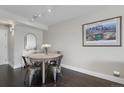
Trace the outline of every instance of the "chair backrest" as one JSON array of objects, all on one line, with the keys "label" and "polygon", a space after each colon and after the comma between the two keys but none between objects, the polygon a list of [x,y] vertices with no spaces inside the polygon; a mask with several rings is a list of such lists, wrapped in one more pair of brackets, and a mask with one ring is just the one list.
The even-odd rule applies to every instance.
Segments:
[{"label": "chair backrest", "polygon": [[31,61],[29,60],[28,55],[29,55],[33,53],[35,53],[36,50],[24,50],[22,56],[25,66],[32,65]]},{"label": "chair backrest", "polygon": [[61,51],[56,51],[57,54],[61,54]]},{"label": "chair backrest", "polygon": [[56,65],[58,68],[60,66],[62,58],[63,58],[63,55],[59,55],[61,56],[51,59],[50,64],[51,65]]},{"label": "chair backrest", "polygon": [[32,64],[32,66],[36,67],[40,67],[42,62],[40,61],[42,60],[38,60],[31,58],[29,59],[31,64]]},{"label": "chair backrest", "polygon": [[60,57],[59,55],[58,62],[56,63],[58,67],[60,66],[62,58],[63,58],[63,55],[61,55]]},{"label": "chair backrest", "polygon": [[[62,58],[63,58],[63,55],[62,55],[58,57],[58,62],[55,64],[58,66],[60,66]],[[57,54],[62,54],[61,51],[56,51]]]}]

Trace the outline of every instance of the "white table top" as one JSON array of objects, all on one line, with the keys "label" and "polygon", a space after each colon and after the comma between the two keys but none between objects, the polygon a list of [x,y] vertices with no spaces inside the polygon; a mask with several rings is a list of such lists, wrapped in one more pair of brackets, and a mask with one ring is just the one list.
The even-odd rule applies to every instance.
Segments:
[{"label": "white table top", "polygon": [[29,54],[29,58],[36,59],[40,59],[38,60],[43,59],[50,59],[55,58],[61,56],[61,54],[53,53],[43,54],[45,53],[34,53],[30,55]]}]

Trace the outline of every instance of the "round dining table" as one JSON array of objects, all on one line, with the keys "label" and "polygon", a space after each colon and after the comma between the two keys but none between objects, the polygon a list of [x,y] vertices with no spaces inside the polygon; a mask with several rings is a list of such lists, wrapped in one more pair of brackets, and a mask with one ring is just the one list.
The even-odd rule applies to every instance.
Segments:
[{"label": "round dining table", "polygon": [[42,82],[44,85],[45,81],[45,64],[46,62],[50,62],[52,60],[56,60],[59,56],[60,58],[61,54],[53,53],[46,53],[48,54],[42,53],[34,53],[30,55],[27,57],[31,60],[35,60],[34,63],[35,61],[42,62]]}]

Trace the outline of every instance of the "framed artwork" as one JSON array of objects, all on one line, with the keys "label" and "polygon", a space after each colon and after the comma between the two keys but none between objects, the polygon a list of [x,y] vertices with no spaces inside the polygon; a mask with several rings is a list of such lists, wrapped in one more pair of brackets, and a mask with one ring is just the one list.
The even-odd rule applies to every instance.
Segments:
[{"label": "framed artwork", "polygon": [[99,46],[104,47],[121,47],[121,23],[122,17],[120,16],[112,18],[111,18],[98,21],[85,24],[82,25],[82,32],[83,46],[86,47],[101,47]]}]

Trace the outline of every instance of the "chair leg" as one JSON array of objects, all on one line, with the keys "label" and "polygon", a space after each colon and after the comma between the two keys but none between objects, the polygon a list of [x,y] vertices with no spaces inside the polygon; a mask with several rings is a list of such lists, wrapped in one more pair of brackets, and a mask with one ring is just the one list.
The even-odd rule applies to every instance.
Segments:
[{"label": "chair leg", "polygon": [[59,73],[62,78],[63,74],[61,68],[62,67],[58,67],[57,69],[57,73]]},{"label": "chair leg", "polygon": [[30,72],[29,79],[29,86],[31,86],[32,81],[35,70],[36,69],[32,69]]},{"label": "chair leg", "polygon": [[25,74],[24,81],[25,86],[26,84],[26,79],[28,75],[28,71],[27,69]]},{"label": "chair leg", "polygon": [[53,72],[54,82],[56,82],[56,78],[57,70],[56,68],[53,68]]},{"label": "chair leg", "polygon": [[63,72],[60,66],[60,72],[61,78],[63,76]]}]

